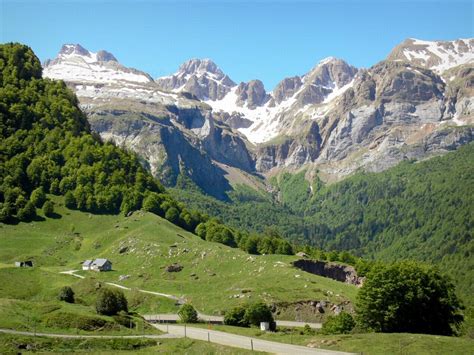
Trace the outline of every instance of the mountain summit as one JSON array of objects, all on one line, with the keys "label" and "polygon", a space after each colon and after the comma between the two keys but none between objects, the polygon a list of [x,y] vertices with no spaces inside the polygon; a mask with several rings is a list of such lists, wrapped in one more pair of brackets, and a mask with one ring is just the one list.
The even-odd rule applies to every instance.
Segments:
[{"label": "mountain summit", "polygon": [[95,53],[89,51],[83,47],[79,44],[66,44],[62,46],[57,58],[64,59],[75,57],[80,57],[85,61],[89,63],[100,62],[104,62],[111,61],[118,62],[114,55],[104,50],[101,50]]},{"label": "mountain summit", "polygon": [[146,73],[130,68],[126,68],[118,62],[114,55],[104,50],[93,52],[89,51],[79,44],[64,44],[54,60],[47,60],[44,64],[44,76],[56,79],[60,79],[71,82],[92,83],[106,83],[110,84],[127,83],[138,83],[142,84],[152,82],[152,78]]},{"label": "mountain summit", "polygon": [[474,65],[474,39],[460,39],[453,41],[427,41],[411,38],[409,38],[399,45],[389,54],[388,59],[392,60],[408,62],[421,67],[429,69],[441,75],[448,70],[460,65],[469,64]]},{"label": "mountain summit", "polygon": [[201,100],[220,100],[236,85],[211,59],[191,59],[180,66],[177,72],[170,76],[158,78],[156,82],[163,90],[188,92],[194,95]]}]

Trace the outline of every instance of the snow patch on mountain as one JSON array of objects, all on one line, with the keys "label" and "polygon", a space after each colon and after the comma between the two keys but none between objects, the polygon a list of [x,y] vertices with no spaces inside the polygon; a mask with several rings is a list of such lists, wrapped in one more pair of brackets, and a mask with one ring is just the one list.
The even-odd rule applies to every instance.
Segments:
[{"label": "snow patch on mountain", "polygon": [[43,76],[53,79],[58,79],[70,82],[92,83],[103,84],[116,84],[122,82],[133,84],[142,84],[152,82],[152,79],[146,74],[137,70],[127,68],[119,64],[111,54],[105,51],[95,52],[91,52],[79,45],[69,45],[63,46],[56,59],[46,62],[43,71]]},{"label": "snow patch on mountain", "polygon": [[[439,74],[441,74],[450,69],[460,65],[474,63],[474,39],[461,39],[454,41],[428,41],[411,38],[406,41],[400,46],[399,46],[405,59],[416,64],[430,69]],[[404,59],[401,55],[397,54],[395,49],[395,53],[391,55],[397,60]]]}]

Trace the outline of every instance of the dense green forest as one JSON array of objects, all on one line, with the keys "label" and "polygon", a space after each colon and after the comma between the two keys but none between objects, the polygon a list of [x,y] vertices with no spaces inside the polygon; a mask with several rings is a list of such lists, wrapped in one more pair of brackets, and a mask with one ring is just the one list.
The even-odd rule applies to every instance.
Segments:
[{"label": "dense green forest", "polygon": [[174,190],[175,196],[190,205],[199,206],[200,210],[219,217],[235,227],[255,231],[262,231],[269,227],[291,240],[303,244],[308,243],[321,250],[346,250],[357,255],[379,260],[392,261],[403,259],[413,259],[437,264],[454,277],[462,294],[467,295],[474,293],[474,277],[471,271],[474,266],[474,244],[473,240],[474,218],[474,144],[469,144],[452,153],[420,162],[406,161],[381,173],[359,173],[338,183],[325,186],[319,180],[311,183],[314,193],[310,191],[310,182],[304,180],[304,173],[292,175],[286,174],[271,180],[277,189],[276,198],[240,186],[230,194],[232,203],[226,203],[192,192]]},{"label": "dense green forest", "polygon": [[23,45],[11,43],[0,45],[0,115],[1,119],[0,168],[0,222],[9,223],[28,222],[39,218],[36,213],[37,208],[43,208],[45,215],[54,215],[54,206],[47,199],[48,194],[63,195],[68,208],[95,213],[128,213],[142,208],[163,217],[189,231],[197,233],[203,239],[222,243],[254,253],[274,253],[293,254],[293,249],[290,243],[275,234],[265,236],[241,232],[203,214],[194,209],[188,209],[183,203],[177,202],[143,166],[139,158],[134,154],[117,147],[110,142],[104,143],[99,136],[91,132],[86,116],[79,110],[77,98],[62,81],[43,79],[41,64],[31,49]]}]

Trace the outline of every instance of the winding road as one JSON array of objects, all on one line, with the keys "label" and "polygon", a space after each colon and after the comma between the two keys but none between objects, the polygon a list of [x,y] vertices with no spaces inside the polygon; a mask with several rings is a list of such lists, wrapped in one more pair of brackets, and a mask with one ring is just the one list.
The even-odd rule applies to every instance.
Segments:
[{"label": "winding road", "polygon": [[194,339],[208,341],[222,345],[272,353],[277,354],[298,354],[341,355],[346,355],[351,353],[328,350],[311,348],[303,346],[289,344],[258,339],[229,333],[187,326],[158,324],[152,324],[154,327],[171,335],[184,337],[185,336]]},{"label": "winding road", "polygon": [[[175,322],[178,320],[178,316],[174,314],[158,314],[154,315],[145,315],[144,318],[152,324],[155,328],[167,333],[163,335],[142,335],[118,336],[107,336],[93,335],[87,336],[40,333],[36,333],[37,336],[44,336],[66,338],[82,338],[86,337],[95,338],[112,338],[116,337],[125,338],[158,338],[187,337],[198,340],[202,340],[227,346],[235,347],[278,354],[300,354],[341,355],[350,353],[328,350],[311,348],[303,346],[270,341],[239,335],[223,332],[187,326],[158,323],[153,323],[153,321],[164,321]],[[169,298],[178,301],[183,301],[183,299],[173,295],[139,289],[138,291],[141,292]],[[276,320],[278,326],[302,327],[307,323],[303,322],[285,321]],[[223,317],[199,314],[200,318],[206,321],[215,322],[223,322]],[[0,329],[0,332],[23,335],[34,335],[30,332],[23,332],[10,330]],[[60,273],[80,278],[85,278],[84,276],[74,273],[78,270],[68,270]],[[131,290],[132,289],[115,283],[107,282],[105,284],[125,290]],[[308,323],[312,328],[320,328],[322,324],[316,323]]]}]

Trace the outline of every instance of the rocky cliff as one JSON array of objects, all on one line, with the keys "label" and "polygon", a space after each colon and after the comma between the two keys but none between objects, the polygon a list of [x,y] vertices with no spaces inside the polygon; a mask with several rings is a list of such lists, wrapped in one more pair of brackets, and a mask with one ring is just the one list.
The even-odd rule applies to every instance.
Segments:
[{"label": "rocky cliff", "polygon": [[361,287],[365,278],[359,277],[355,271],[354,267],[330,262],[319,261],[315,260],[301,259],[294,262],[293,263],[294,266],[306,272],[321,276],[330,278],[334,280],[351,284]]}]

